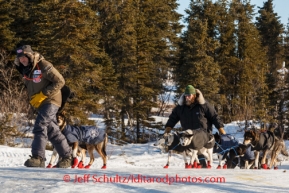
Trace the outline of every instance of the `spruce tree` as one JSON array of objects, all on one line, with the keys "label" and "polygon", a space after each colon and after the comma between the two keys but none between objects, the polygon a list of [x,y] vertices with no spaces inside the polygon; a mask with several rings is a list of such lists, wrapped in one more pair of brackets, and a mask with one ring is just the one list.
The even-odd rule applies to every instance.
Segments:
[{"label": "spruce tree", "polygon": [[188,17],[185,20],[188,24],[187,30],[182,34],[182,38],[180,54],[180,62],[176,67],[176,71],[175,71],[177,79],[178,93],[183,93],[184,89],[186,85],[191,84],[202,91],[206,99],[213,101],[216,95],[219,91],[219,83],[220,69],[218,63],[214,59],[214,53],[219,43],[214,39],[215,34],[213,33],[214,25],[209,21],[214,21],[212,17],[207,10],[205,12],[205,7],[210,10],[213,11],[215,7],[210,1],[197,1],[193,0],[195,1],[191,1],[190,10],[187,10]]},{"label": "spruce tree", "polygon": [[237,42],[236,30],[235,21],[234,11],[230,7],[230,3],[226,0],[219,0],[216,5],[218,8],[218,18],[216,26],[216,30],[219,34],[217,38],[219,42],[219,46],[215,53],[215,60],[219,63],[221,73],[220,78],[220,90],[219,95],[220,111],[222,115],[223,122],[229,122],[233,121],[232,118],[232,112],[233,108],[232,104],[233,100],[236,95],[235,86],[236,88],[236,81],[237,67],[237,63],[238,59],[236,55],[237,46],[236,42]]},{"label": "spruce tree", "polygon": [[236,35],[238,38],[237,45],[237,50],[236,55],[238,58],[237,65],[238,65],[236,77],[236,94],[233,106],[235,106],[235,114],[242,117],[235,117],[238,118],[248,120],[255,118],[263,119],[266,118],[266,102],[266,97],[267,91],[265,83],[265,76],[266,58],[262,49],[260,38],[258,31],[252,22],[253,14],[253,6],[249,2],[251,1],[244,1],[242,4],[238,1],[234,1],[232,4],[232,8],[235,8],[237,16],[236,20],[237,22],[237,28]]},{"label": "spruce tree", "polygon": [[268,58],[269,63],[268,64],[268,71],[271,73],[275,73],[277,69],[281,67],[282,59],[282,40],[281,36],[284,30],[283,28],[283,24],[281,23],[280,18],[277,13],[274,12],[273,7],[273,0],[268,0],[264,2],[263,7],[260,7],[258,11],[259,15],[259,16],[256,17],[256,25],[258,30],[261,35],[262,41],[262,46],[266,49],[266,53]]},{"label": "spruce tree", "polygon": [[[111,59],[115,68],[119,83],[118,91],[116,97],[119,102],[120,115],[116,117],[119,119],[123,140],[127,131],[135,131],[137,142],[140,142],[140,128],[147,124],[148,116],[152,107],[156,106],[155,99],[162,89],[162,82],[170,64],[170,59],[174,56],[172,51],[176,45],[177,37],[176,33],[180,31],[180,26],[178,22],[180,16],[175,10],[177,6],[176,2],[172,0],[164,2],[160,1],[141,1],[127,0],[129,1],[118,1],[108,4],[102,1],[89,1],[89,5],[97,12],[101,21],[101,32],[102,36],[101,44]],[[125,118],[128,118],[128,125],[125,124]]]},{"label": "spruce tree", "polygon": [[273,6],[273,0],[268,0],[264,2],[263,7],[259,7],[258,11],[259,15],[256,19],[256,25],[259,32],[261,36],[262,46],[265,50],[266,55],[267,59],[267,85],[269,86],[269,90],[268,95],[269,93],[270,106],[268,106],[269,114],[274,117],[276,106],[276,102],[278,99],[278,95],[275,93],[278,80],[277,69],[281,68],[281,65],[283,61],[282,38],[283,28],[283,24],[279,21],[280,18],[277,13],[274,13]]},{"label": "spruce tree", "polygon": [[13,17],[11,17],[11,13],[13,9],[12,3],[10,1],[0,0],[0,52],[5,51],[12,51],[14,47],[15,40],[14,37],[15,33],[12,31],[11,26],[11,25],[13,21]]}]

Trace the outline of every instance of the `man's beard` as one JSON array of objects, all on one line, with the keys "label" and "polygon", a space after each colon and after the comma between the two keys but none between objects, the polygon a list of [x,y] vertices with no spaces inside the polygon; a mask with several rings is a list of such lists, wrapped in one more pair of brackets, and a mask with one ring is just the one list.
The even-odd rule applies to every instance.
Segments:
[{"label": "man's beard", "polygon": [[194,102],[192,100],[186,99],[185,103],[188,107],[189,106]]}]

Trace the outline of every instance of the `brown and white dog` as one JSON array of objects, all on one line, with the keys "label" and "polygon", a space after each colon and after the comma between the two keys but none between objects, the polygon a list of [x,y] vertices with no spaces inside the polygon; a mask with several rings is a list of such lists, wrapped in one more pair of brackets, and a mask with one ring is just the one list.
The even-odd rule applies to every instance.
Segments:
[{"label": "brown and white dog", "polygon": [[[84,131],[84,126],[79,127],[75,126],[72,126],[75,128],[72,128],[78,132],[74,133],[71,133],[71,126],[67,124],[66,119],[64,113],[61,113],[57,115],[57,120],[61,131],[65,136],[67,139],[70,146],[72,146],[73,154],[73,163],[72,168],[76,167],[81,168],[90,168],[94,161],[94,157],[93,152],[94,149],[98,152],[101,157],[103,161],[103,165],[100,169],[106,169],[107,159],[106,149],[108,138],[106,133],[103,133],[103,140],[95,142],[96,143],[88,143],[87,140],[83,140],[80,138],[83,137],[82,133],[86,131]],[[52,153],[51,159],[47,168],[51,168],[53,163],[55,162],[57,155],[55,148],[53,150],[53,155]],[[88,164],[85,167],[83,163],[86,157],[86,150],[87,150],[90,156],[90,160]],[[74,140],[74,142],[70,142],[69,139],[72,135],[73,137],[77,133],[81,133],[81,136],[77,137],[78,140]],[[77,156],[81,157],[79,164],[78,161]]]},{"label": "brown and white dog", "polygon": [[[269,131],[265,132],[262,132],[257,129],[252,129],[245,131],[243,144],[246,145],[251,144],[252,148],[255,152],[255,167],[257,170],[259,160],[260,152],[263,152],[263,157],[261,160],[261,168],[266,169],[268,168],[266,163],[266,159],[268,152],[273,150],[275,146],[276,142],[276,140],[278,140],[273,133]],[[274,153],[271,154],[271,159],[270,168],[272,167],[275,157]]]},{"label": "brown and white dog", "polygon": [[180,141],[181,146],[183,146],[189,149],[189,153],[188,153],[191,157],[190,161],[190,165],[198,168],[202,168],[200,162],[198,158],[198,154],[203,154],[207,161],[207,168],[211,168],[211,164],[213,160],[212,156],[213,154],[213,148],[215,144],[215,141],[214,136],[201,129],[193,130],[189,129],[187,130],[179,133]]},{"label": "brown and white dog", "polygon": [[277,165],[278,159],[277,161],[278,156],[280,153],[285,156],[288,157],[289,155],[286,149],[286,147],[285,143],[283,139],[277,139],[274,146],[272,151],[268,153],[271,153],[271,159],[269,167],[270,169],[274,164],[274,169],[278,169]]}]

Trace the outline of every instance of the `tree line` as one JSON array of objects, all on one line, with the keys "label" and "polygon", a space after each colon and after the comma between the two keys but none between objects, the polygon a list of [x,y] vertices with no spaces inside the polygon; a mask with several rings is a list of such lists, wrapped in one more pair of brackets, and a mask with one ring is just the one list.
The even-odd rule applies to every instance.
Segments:
[{"label": "tree line", "polygon": [[[147,128],[163,128],[162,124],[152,124],[152,114],[162,115],[166,109],[166,97],[169,92],[176,92],[176,101],[188,83],[201,90],[207,100],[213,104],[225,123],[235,120],[257,120],[263,123],[286,123],[285,105],[288,97],[286,92],[287,76],[281,89],[277,70],[281,68],[283,62],[289,63],[289,23],[285,27],[280,21],[280,17],[274,11],[273,0],[266,0],[262,7],[256,7],[248,0],[191,0],[190,6],[185,10],[187,16],[183,16],[177,12],[178,5],[177,0],[117,0],[113,1],[103,0],[8,0],[0,0],[0,106],[1,112],[18,113],[26,114],[29,121],[32,111],[20,77],[14,68],[13,61],[16,55],[15,51],[18,46],[27,44],[31,45],[33,50],[39,52],[61,72],[75,96],[67,104],[65,109],[73,123],[80,124],[87,123],[87,113],[103,114],[108,133],[117,128],[117,137],[126,140],[131,135],[135,136],[134,141],[141,142]],[[166,84],[171,80],[175,86],[171,87]],[[259,12],[254,16],[254,8]],[[158,109],[156,113],[151,110]]]}]

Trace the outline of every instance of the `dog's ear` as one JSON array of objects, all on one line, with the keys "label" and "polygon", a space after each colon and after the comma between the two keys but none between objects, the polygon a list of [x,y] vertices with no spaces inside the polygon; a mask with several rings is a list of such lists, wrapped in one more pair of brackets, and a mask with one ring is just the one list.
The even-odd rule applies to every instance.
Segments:
[{"label": "dog's ear", "polygon": [[256,132],[255,132],[252,130],[250,130],[250,133],[253,139],[254,141],[256,137]]},{"label": "dog's ear", "polygon": [[186,134],[186,137],[192,138],[194,135],[195,134]]},{"label": "dog's ear", "polygon": [[169,134],[170,133],[164,133],[163,136],[165,138],[167,138]]},{"label": "dog's ear", "polygon": [[250,144],[249,145],[239,144],[240,145],[236,148],[237,150],[236,151],[238,155],[242,155],[245,154],[246,151]]},{"label": "dog's ear", "polygon": [[186,135],[193,135],[194,134],[193,130],[189,129],[188,128],[185,132]]}]

